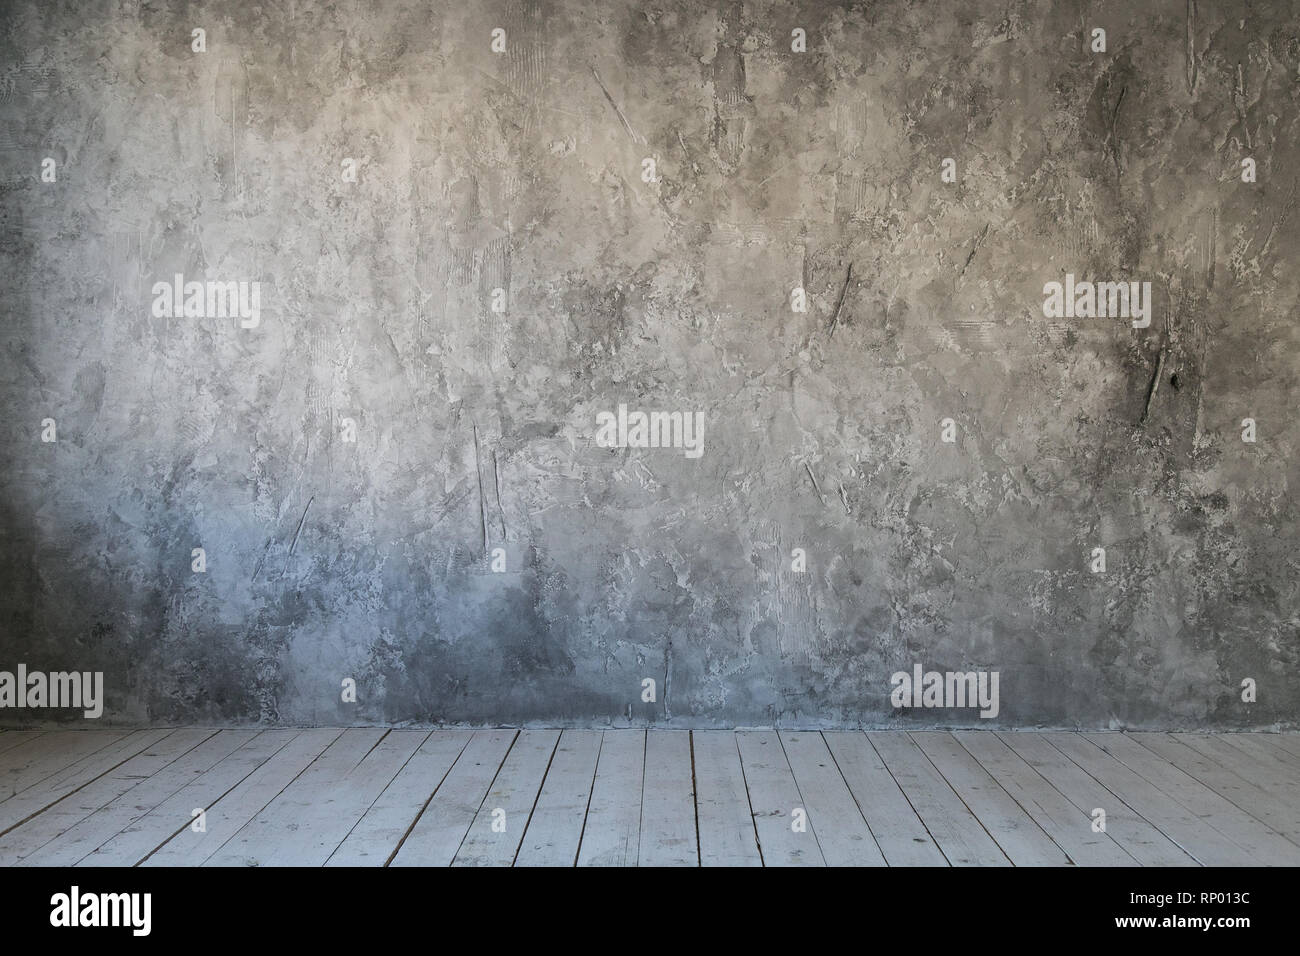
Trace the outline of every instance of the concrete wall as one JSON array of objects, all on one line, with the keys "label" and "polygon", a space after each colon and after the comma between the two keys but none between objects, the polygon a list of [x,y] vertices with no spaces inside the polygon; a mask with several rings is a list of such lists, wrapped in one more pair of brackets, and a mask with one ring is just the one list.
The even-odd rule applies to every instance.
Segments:
[{"label": "concrete wall", "polygon": [[[1292,4],[1153,2],[736,3],[608,0],[161,2],[5,2],[0,41],[0,399],[0,669],[104,671],[108,722],[674,724],[1236,727],[1294,723],[1300,715],[1297,470],[1300,15]],[[1000,713],[892,708],[890,674],[914,667],[1000,673]],[[1153,318],[1044,316],[1045,284],[1075,280],[1151,282]],[[597,426],[619,407],[703,416],[703,450],[601,447]],[[259,282],[258,319],[155,311],[155,287],[155,283]],[[75,717],[68,711],[7,710],[8,724]]]}]

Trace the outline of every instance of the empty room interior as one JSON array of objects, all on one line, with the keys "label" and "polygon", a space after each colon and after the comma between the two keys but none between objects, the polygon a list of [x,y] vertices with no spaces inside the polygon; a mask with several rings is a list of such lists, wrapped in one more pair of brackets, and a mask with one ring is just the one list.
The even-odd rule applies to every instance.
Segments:
[{"label": "empty room interior", "polygon": [[881,0],[202,0],[5,0],[0,13],[0,867],[65,867],[1255,867],[1300,865],[1300,466],[1300,6],[1239,0]]}]

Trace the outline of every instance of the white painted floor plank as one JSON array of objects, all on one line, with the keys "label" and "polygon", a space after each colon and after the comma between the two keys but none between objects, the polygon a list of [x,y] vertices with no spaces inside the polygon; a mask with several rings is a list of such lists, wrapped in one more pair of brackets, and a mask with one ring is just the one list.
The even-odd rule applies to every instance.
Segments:
[{"label": "white painted floor plank", "polygon": [[1282,774],[1289,777],[1292,781],[1300,782],[1300,755],[1293,754],[1275,742],[1270,742],[1269,738],[1281,735],[1271,735],[1221,734],[1213,737],[1225,745],[1250,757],[1265,773]]},{"label": "white painted floor plank", "polygon": [[868,737],[940,849],[953,866],[1010,866],[1011,862],[906,732],[869,732]]},{"label": "white painted floor plank", "polygon": [[140,752],[87,783],[0,838],[0,865],[24,864],[36,857],[47,844],[65,835],[76,825],[166,767],[216,733],[213,729],[177,730],[166,735]]},{"label": "white painted floor plank", "polygon": [[1213,828],[1246,852],[1251,865],[1300,865],[1300,848],[1213,790],[1125,734],[1110,732],[1079,735],[1110,755],[1192,813],[1203,825]]},{"label": "white painted floor plank", "polygon": [[[61,731],[30,739],[0,755],[0,805],[16,796],[70,768],[85,758],[90,757],[131,736],[129,731]],[[164,731],[156,731],[151,740],[158,740]]]},{"label": "white painted floor plank", "polygon": [[134,866],[195,821],[194,810],[206,810],[230,792],[280,750],[301,734],[299,730],[267,730],[260,733],[199,777],[126,827],[118,834],[78,862],[77,866]]},{"label": "white painted floor plank", "polygon": [[[70,731],[49,732],[18,739],[15,745],[0,751],[0,798],[25,788],[47,775],[67,766],[84,756],[128,735],[129,731]],[[17,738],[19,732],[7,732]]]},{"label": "white painted floor plank", "polygon": [[391,862],[391,866],[449,866],[474,820],[517,735],[516,730],[485,730],[476,731],[412,828]]},{"label": "white painted floor plank", "polygon": [[515,861],[515,866],[575,866],[596,769],[603,731],[585,730],[563,730]]},{"label": "white painted floor plank", "polygon": [[1159,829],[1204,866],[1247,865],[1251,862],[1246,851],[1202,820],[1185,806],[1161,791],[1147,780],[1081,735],[1068,733],[1044,733],[1043,738],[1095,778],[1141,816]]},{"label": "white painted floor plank", "polygon": [[604,734],[578,856],[578,866],[636,866],[638,862],[646,732],[641,730],[606,730]]},{"label": "white painted floor plank", "polygon": [[361,818],[326,862],[326,866],[385,866],[438,789],[464,749],[475,734],[469,730],[434,730]]},{"label": "white painted floor plank", "polygon": [[[0,829],[0,865],[154,866],[545,865],[665,866],[724,865],[1051,865],[1160,866],[1300,864],[1300,735],[1250,733],[822,732],[626,730],[238,730],[161,728],[135,731],[0,731]],[[191,829],[193,809],[206,809],[206,833]],[[1093,831],[1091,811],[1106,810],[1106,831]],[[807,815],[802,833],[791,826],[796,808]],[[496,808],[504,811],[505,831],[492,828]]]},{"label": "white painted floor plank", "polygon": [[187,826],[142,862],[142,866],[200,866],[273,800],[329,746],[344,732],[339,728],[304,730],[272,756],[216,803],[206,809],[203,833]]},{"label": "white painted floor plank", "polygon": [[1270,745],[1283,749],[1296,756],[1300,756],[1300,732],[1284,732],[1252,735],[1264,740]]},{"label": "white painted floor plank", "polygon": [[58,866],[71,866],[115,836],[256,736],[256,731],[226,730],[214,733],[158,771],[145,777],[129,789],[74,825],[45,847],[25,859],[25,865]]},{"label": "white painted floor plank", "polygon": [[690,731],[658,730],[647,732],[645,747],[645,777],[643,787],[638,865],[646,867],[699,866]]},{"label": "white painted floor plank", "polygon": [[45,810],[148,748],[173,732],[169,729],[137,731],[116,736],[106,747],[92,748],[92,752],[60,770],[32,783],[24,789],[0,803],[0,833],[6,832],[28,818]]},{"label": "white painted floor plank", "polygon": [[1015,866],[1063,866],[1071,864],[1068,856],[1032,818],[949,732],[941,731],[913,732],[909,735]]},{"label": "white painted floor plank", "polygon": [[549,730],[524,730],[519,733],[452,862],[452,866],[512,866],[515,859],[560,737],[560,732]]},{"label": "white painted floor plank", "polygon": [[421,731],[350,728],[215,854],[205,861],[205,866],[322,866],[422,742],[428,732]]},{"label": "white painted floor plank", "polygon": [[1270,792],[1286,790],[1300,784],[1300,774],[1284,760],[1265,760],[1262,756],[1246,753],[1240,746],[1232,744],[1226,739],[1226,735],[1197,733],[1177,734],[1180,741],[1220,764],[1246,776]]},{"label": "white painted floor plank", "polygon": [[0,756],[15,747],[29,742],[43,735],[45,731],[34,730],[30,731],[19,731],[8,730],[0,732]]},{"label": "white painted floor plank", "polygon": [[[741,731],[736,734],[761,854],[765,866],[824,866],[825,861],[801,794],[778,735],[775,731]],[[802,830],[795,830],[797,809],[805,814]]]},{"label": "white painted floor plank", "polygon": [[758,847],[755,823],[749,800],[735,734],[730,731],[706,731],[692,732],[694,759],[700,861],[702,866],[762,866],[762,859]]},{"label": "white painted floor plank", "polygon": [[1072,803],[995,734],[984,731],[955,731],[953,736],[1044,830],[1077,866],[1137,866],[1137,862],[1108,833],[1094,830],[1092,818]]},{"label": "white painted floor plank", "polygon": [[1149,733],[1130,733],[1131,738],[1214,791],[1239,808],[1286,838],[1293,844],[1300,844],[1300,809],[1294,798],[1283,801],[1273,800],[1267,790],[1256,785],[1252,773],[1231,761],[1227,766],[1183,742],[1181,734]]},{"label": "white painted floor plank", "polygon": [[892,866],[947,866],[948,862],[866,735],[860,731],[826,732],[822,734],[833,757],[888,864]]},{"label": "white painted floor plank", "polygon": [[1106,833],[1142,866],[1161,867],[1165,866],[1192,867],[1200,865],[1191,856],[1085,770],[1072,761],[1036,732],[998,732],[996,736],[1092,820],[1095,809],[1104,810]]},{"label": "white painted floor plank", "polygon": [[1219,735],[1179,734],[1177,740],[1248,782],[1263,795],[1259,806],[1267,809],[1270,821],[1279,820],[1286,832],[1294,834],[1296,826],[1300,825],[1296,795],[1300,792],[1300,784],[1284,770],[1279,771],[1275,765],[1263,765],[1227,743]]},{"label": "white painted floor plank", "polygon": [[[332,817],[338,792],[347,778],[383,740],[388,732],[377,728],[348,728],[336,739],[260,811],[204,862],[204,866],[253,866],[276,865],[275,860],[294,857],[304,832]],[[321,860],[322,864],[335,847],[331,846]]]},{"label": "white painted floor plank", "polygon": [[779,736],[814,833],[826,864],[830,866],[885,866],[886,861],[821,733],[783,731]]},{"label": "white painted floor plank", "polygon": [[262,865],[322,866],[331,858],[352,830],[411,759],[430,734],[427,730],[396,729],[388,732],[353,769],[314,798],[305,790],[302,795],[310,801],[297,824],[300,831],[305,830],[309,836],[293,840],[270,856],[269,862]]}]

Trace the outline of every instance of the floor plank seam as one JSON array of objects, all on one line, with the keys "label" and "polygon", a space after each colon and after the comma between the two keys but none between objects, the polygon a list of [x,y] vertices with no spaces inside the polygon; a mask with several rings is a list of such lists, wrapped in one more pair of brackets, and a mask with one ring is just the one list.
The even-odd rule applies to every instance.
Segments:
[{"label": "floor plank seam", "polygon": [[753,807],[753,801],[744,764],[744,759],[739,747],[739,737],[737,733],[732,733],[733,744],[736,748],[738,762],[740,767],[749,813],[750,822],[754,830],[755,839],[760,859],[760,864],[766,869],[767,861],[763,851],[761,836],[759,833]]},{"label": "floor plank seam", "polygon": [[833,764],[844,783],[867,829],[876,845],[879,852],[887,867],[891,865],[870,822],[867,818],[865,811],[853,790],[830,744],[826,739],[825,732],[819,731],[821,737]]},{"label": "floor plank seam", "polygon": [[[1272,836],[1282,839],[1300,851],[1300,838],[1294,838],[1283,832],[1278,831],[1270,822],[1260,817],[1258,813],[1237,803],[1235,799],[1214,786],[1147,747],[1142,742],[1129,737],[1137,745],[1180,772],[1238,810],[1247,817],[1267,829]],[[1265,799],[1270,797],[1267,791],[1259,787],[1249,775],[1244,776],[1232,768],[1221,763],[1209,755],[1202,755],[1204,760],[1216,765],[1225,773],[1233,776],[1246,785],[1252,787]],[[1243,757],[1254,760],[1254,755],[1242,750]],[[1186,745],[1171,738],[1174,743],[1181,747]],[[1198,752],[1187,748],[1192,753]],[[1225,834],[1229,840],[1233,838]]]},{"label": "floor plank seam", "polygon": [[605,736],[608,731],[602,732],[600,744],[597,749],[597,753],[592,772],[592,784],[588,791],[586,806],[584,810],[583,822],[574,856],[573,867],[577,867],[581,852],[582,843],[586,833],[587,822],[589,817],[592,798],[595,790],[595,782],[599,771],[600,757],[604,747]]},{"label": "floor plank seam", "polygon": [[322,865],[327,867],[329,862],[346,842],[365,817],[375,806],[392,783],[405,769],[410,762],[418,753],[420,749],[432,734],[432,730],[425,734],[412,752],[402,763],[385,786],[377,793],[375,797],[358,816],[336,847],[331,851]]},{"label": "floor plank seam", "polygon": [[699,793],[695,761],[695,749],[694,730],[689,730],[688,735],[691,763],[692,802],[694,814],[696,845],[696,867],[703,867],[703,859],[699,821]]},{"label": "floor plank seam", "polygon": [[[1107,749],[1085,733],[1080,733],[1078,737],[1125,768],[1145,782],[1158,793],[1163,795],[1175,805],[1197,820],[1199,824],[1205,826],[1233,845],[1244,852],[1249,852],[1248,848],[1241,846],[1234,837],[1208,821],[1175,794],[1170,793],[1142,772],[1125,761],[1122,756]],[[1207,861],[1202,860],[1203,865],[1212,865]],[[1200,783],[1188,775],[1194,783]]]},{"label": "floor plank seam", "polygon": [[513,867],[523,846],[523,842],[526,837],[547,779],[549,775],[561,742],[563,738],[563,730],[557,736],[547,761],[547,765],[540,778],[519,840],[511,857],[510,866]]},{"label": "floor plank seam", "polygon": [[[1062,846],[1052,835],[1046,831],[1033,813],[1018,800],[1014,794],[1010,792],[998,777],[993,774],[955,735],[949,732],[949,737],[980,766],[999,789],[1011,801],[1051,844],[1057,848],[1071,865],[1077,865],[1066,848]],[[1018,865],[1012,860],[1012,865]]]},{"label": "floor plank seam", "polygon": [[[224,791],[214,801],[209,801],[209,806],[204,808],[205,811],[217,806],[222,800],[236,789],[296,739],[297,734],[252,767],[237,781]],[[140,867],[150,858],[184,831],[192,825],[192,821],[185,821],[173,832],[146,854],[130,865],[134,867]],[[245,743],[244,747],[248,747],[265,733],[265,730]],[[81,860],[78,865],[90,856],[97,851],[93,851]],[[243,747],[242,747],[235,751],[236,755]]]},{"label": "floor plank seam", "polygon": [[[0,799],[0,805],[29,791],[68,771],[83,761],[92,759],[105,750],[128,739],[135,733],[147,733],[147,731],[136,731],[121,734],[113,738],[97,749],[80,757],[75,758],[71,764],[62,765],[57,769]],[[9,828],[0,832],[0,837],[7,833]],[[116,768],[110,768],[106,773]]]},{"label": "floor plank seam", "polygon": [[[185,789],[192,781],[183,781],[176,789],[171,791],[160,799],[132,822],[135,822],[152,812],[156,807],[161,805],[174,797]],[[160,773],[172,765],[181,760],[185,756],[217,737],[223,731],[217,730],[201,741],[185,753],[180,755],[168,765],[156,772]],[[84,819],[88,820],[96,813],[102,812],[112,806],[120,800],[125,800],[133,788],[125,792],[94,811]],[[116,837],[120,831],[111,834],[102,842],[80,857],[69,865],[76,866],[110,840]],[[153,778],[154,774],[141,780],[142,784]],[[215,764],[206,769],[210,770]]]},{"label": "floor plank seam", "polygon": [[1101,781],[1085,767],[1080,764],[1067,753],[1059,748],[1054,741],[1039,735],[1050,746],[1081,771],[1095,781],[1097,785],[1111,794],[1120,805],[1125,807],[1137,817],[1145,822],[1191,859],[1199,866],[1203,867],[1207,865],[1205,861],[1199,857],[1158,823],[1141,812],[1112,788]]},{"label": "floor plank seam", "polygon": [[984,822],[967,803],[965,799],[930,756],[916,741],[912,736],[913,731],[903,731],[905,735],[931,766],[940,779],[967,812],[976,822],[1006,860],[1009,865],[1016,866],[1015,862],[990,831]]},{"label": "floor plank seam", "polygon": [[[141,754],[150,747],[164,740],[176,731],[172,730],[160,738],[144,745],[140,750],[130,754],[122,760],[93,777],[81,785],[71,790],[9,827],[0,831],[0,838],[56,806],[60,803],[106,776]],[[51,774],[7,799],[13,799],[56,776],[71,769],[81,762],[92,758],[114,743],[121,743],[122,737],[75,761],[71,764]]]},{"label": "floor plank seam", "polygon": [[795,788],[801,807],[804,811],[807,824],[811,831],[823,866],[828,865],[825,852],[821,845],[820,839],[817,835],[816,825],[812,818],[812,814],[808,811],[808,804],[803,795],[802,790],[786,750],[785,741],[780,732],[773,730],[773,734],[776,738],[780,747],[783,758],[790,773],[790,778],[794,782]]},{"label": "floor plank seam", "polygon": [[476,735],[472,734],[466,737],[462,747],[458,750],[455,758],[448,766],[445,772],[433,788],[385,861],[383,867],[390,867],[393,861],[426,811],[429,805],[459,762],[465,751]]},{"label": "floor plank seam", "polygon": [[[411,730],[373,727],[301,730],[210,728],[67,732],[32,735],[0,750],[0,768],[14,785],[0,844],[0,858],[12,866],[237,866],[336,865],[801,866],[1281,866],[1300,865],[1300,752],[1300,734],[1278,736],[1122,731],[949,731],[926,728],[875,732],[646,730]],[[189,837],[191,799],[208,813],[206,836]],[[1099,807],[1109,814],[1113,829],[1092,827]],[[510,816],[509,834],[497,822],[496,800]]]},{"label": "floor plank seam", "polygon": [[954,866],[947,852],[931,830],[929,825],[917,809],[910,795],[898,780],[893,770],[872,740],[870,732],[863,731],[869,743],[877,758],[888,774],[915,817],[929,837],[931,842],[939,851],[949,866]]},{"label": "floor plank seam", "polygon": [[473,814],[453,853],[447,863],[448,868],[454,864],[456,858],[473,828],[473,824],[478,818],[490,795],[494,784],[520,737],[522,732],[516,728],[505,753],[498,764]]},{"label": "floor plank seam", "polygon": [[641,797],[638,817],[637,840],[637,866],[640,862],[640,842],[644,829],[645,785],[646,762],[648,758],[648,731],[642,731],[642,753],[641,786],[640,791]]},{"label": "floor plank seam", "polygon": [[[305,773],[314,766],[316,761],[344,735],[345,731],[341,731],[333,738],[287,782],[269,799],[259,807],[219,846],[212,849],[196,866],[204,866],[234,840],[247,824],[251,822],[281,796]],[[265,760],[261,766],[265,766]]]}]

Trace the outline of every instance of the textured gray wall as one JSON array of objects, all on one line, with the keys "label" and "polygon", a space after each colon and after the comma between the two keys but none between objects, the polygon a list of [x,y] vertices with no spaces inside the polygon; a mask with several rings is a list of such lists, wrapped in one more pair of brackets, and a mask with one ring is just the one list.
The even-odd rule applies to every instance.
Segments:
[{"label": "textured gray wall", "polygon": [[[738,3],[536,0],[219,2],[5,2],[0,43],[0,373],[5,414],[0,425],[0,668],[104,670],[108,722],[401,722],[730,725],[1267,726],[1300,717],[1297,474],[1300,13],[1293,4],[1149,2]],[[889,674],[914,666],[1000,672],[1001,714],[891,708]],[[1155,320],[1044,317],[1044,284],[1065,277],[1152,282]],[[618,408],[703,413],[705,450],[600,448],[596,417]],[[153,284],[197,280],[260,282],[260,319],[155,316]],[[69,716],[3,710],[7,723]],[[357,680],[359,703],[340,701],[344,677]],[[807,312],[791,310],[793,287],[807,289]],[[657,680],[656,702],[640,701],[644,677]],[[792,29],[806,30],[807,52],[791,52]],[[1244,678],[1258,681],[1258,701],[1241,701]],[[1106,29],[1106,53],[1091,50],[1092,28]]]}]

